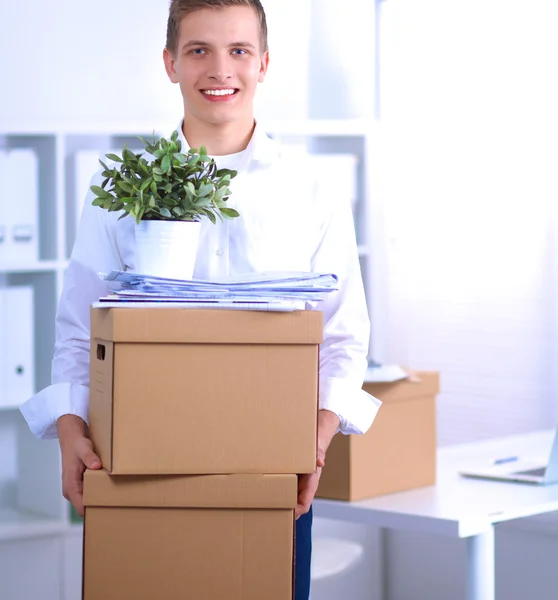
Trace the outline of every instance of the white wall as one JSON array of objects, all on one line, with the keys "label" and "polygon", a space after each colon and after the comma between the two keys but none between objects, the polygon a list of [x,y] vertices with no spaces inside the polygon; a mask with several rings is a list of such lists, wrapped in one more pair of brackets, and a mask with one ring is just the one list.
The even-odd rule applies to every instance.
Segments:
[{"label": "white wall", "polygon": [[[535,0],[526,4],[517,0],[395,0],[382,3],[382,140],[381,189],[388,225],[390,329],[389,349],[391,360],[442,371],[442,393],[439,398],[439,443],[446,444],[548,427],[558,422],[557,234],[558,90],[555,84],[555,59],[558,54],[558,11],[553,0]],[[390,600],[465,600],[465,541],[416,533],[388,532],[386,583]],[[557,516],[498,525],[496,539],[497,575],[497,600],[552,599],[558,584],[555,566],[558,539]]]},{"label": "white wall", "polygon": [[[3,92],[0,96],[0,127],[19,125],[44,127],[71,126],[100,126],[104,128],[152,124],[155,129],[174,127],[181,115],[182,107],[179,89],[168,81],[162,61],[162,51],[165,43],[168,0],[99,0],[93,3],[30,0],[16,10],[10,2],[0,3],[0,76]],[[353,12],[361,12],[366,18],[357,22],[363,49],[359,54],[360,65],[371,58],[373,19],[373,3],[368,0],[350,0],[353,10],[346,13],[346,18],[335,25],[336,3],[331,0],[263,0],[268,17],[271,64],[267,80],[261,87],[257,104],[259,116],[268,119],[302,119],[308,116],[336,118],[362,116],[368,109],[368,99],[360,91],[370,94],[374,70],[358,68],[343,71],[343,65],[351,64],[354,49],[349,21]]]},{"label": "white wall", "polygon": [[16,11],[12,3],[5,2],[0,5],[0,75],[6,93],[2,94],[0,114],[2,121],[60,125],[73,122],[95,125],[144,121],[158,123],[178,120],[179,94],[167,80],[162,61],[162,50],[165,44],[167,0],[125,0],[117,2],[99,0],[93,3],[83,3],[64,0],[49,2],[31,0]]},{"label": "white wall", "polygon": [[460,0],[449,3],[444,0],[401,0],[383,3],[382,34],[382,95],[383,161],[380,168],[390,244],[390,358],[397,362],[441,370],[443,391],[439,400],[439,442],[446,444],[546,427],[558,421],[558,390],[553,373],[558,354],[553,328],[552,308],[557,303],[552,265],[557,248],[550,213],[558,198],[558,183],[555,176],[558,159],[558,88],[555,84],[555,58],[558,54],[558,11],[552,0],[535,0],[527,5],[517,0]]}]

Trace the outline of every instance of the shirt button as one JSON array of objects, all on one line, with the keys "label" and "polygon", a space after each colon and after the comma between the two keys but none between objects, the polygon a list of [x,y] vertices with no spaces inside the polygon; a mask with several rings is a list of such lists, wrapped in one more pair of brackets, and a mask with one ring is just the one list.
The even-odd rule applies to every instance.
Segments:
[{"label": "shirt button", "polygon": [[223,255],[223,251],[222,249],[218,249],[216,252],[217,257],[218,256],[222,256]]}]

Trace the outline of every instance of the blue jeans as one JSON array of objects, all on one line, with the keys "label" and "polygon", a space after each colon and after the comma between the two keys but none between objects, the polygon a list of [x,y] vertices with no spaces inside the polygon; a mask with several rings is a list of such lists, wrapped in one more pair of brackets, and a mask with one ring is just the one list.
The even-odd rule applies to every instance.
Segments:
[{"label": "blue jeans", "polygon": [[309,600],[310,588],[310,571],[312,543],[312,507],[307,514],[301,516],[296,522],[295,564],[295,589],[294,600]]}]

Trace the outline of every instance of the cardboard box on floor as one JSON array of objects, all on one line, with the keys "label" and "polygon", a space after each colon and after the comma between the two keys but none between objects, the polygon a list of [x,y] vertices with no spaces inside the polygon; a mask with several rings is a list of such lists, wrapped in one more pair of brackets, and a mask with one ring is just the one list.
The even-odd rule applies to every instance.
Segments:
[{"label": "cardboard box on floor", "polygon": [[209,600],[291,600],[293,587],[293,556],[294,510],[297,499],[297,477],[293,475],[234,475],[137,477],[133,476],[112,476],[104,471],[86,471],[84,479],[84,503],[86,508],[84,526],[83,600],[182,600],[186,598]]},{"label": "cardboard box on floor", "polygon": [[415,372],[412,378],[390,383],[365,383],[363,389],[383,402],[376,418],[369,431],[363,435],[336,435],[327,452],[326,463],[321,476],[317,497],[352,501],[432,485],[436,482],[436,396],[439,391],[439,374],[435,372]]},{"label": "cardboard box on floor", "polygon": [[246,473],[285,474],[314,472],[316,457],[318,393],[318,353],[323,334],[323,314],[316,311],[298,311],[290,313],[215,310],[91,308],[91,327],[90,435],[105,468],[111,473],[124,475]]}]

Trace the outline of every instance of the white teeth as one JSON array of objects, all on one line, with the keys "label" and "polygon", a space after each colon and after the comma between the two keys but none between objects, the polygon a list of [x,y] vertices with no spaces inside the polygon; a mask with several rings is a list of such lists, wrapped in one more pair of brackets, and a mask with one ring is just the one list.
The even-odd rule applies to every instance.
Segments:
[{"label": "white teeth", "polygon": [[234,89],[228,89],[224,90],[204,90],[203,93],[207,95],[218,96],[232,95],[236,92],[235,91]]}]

